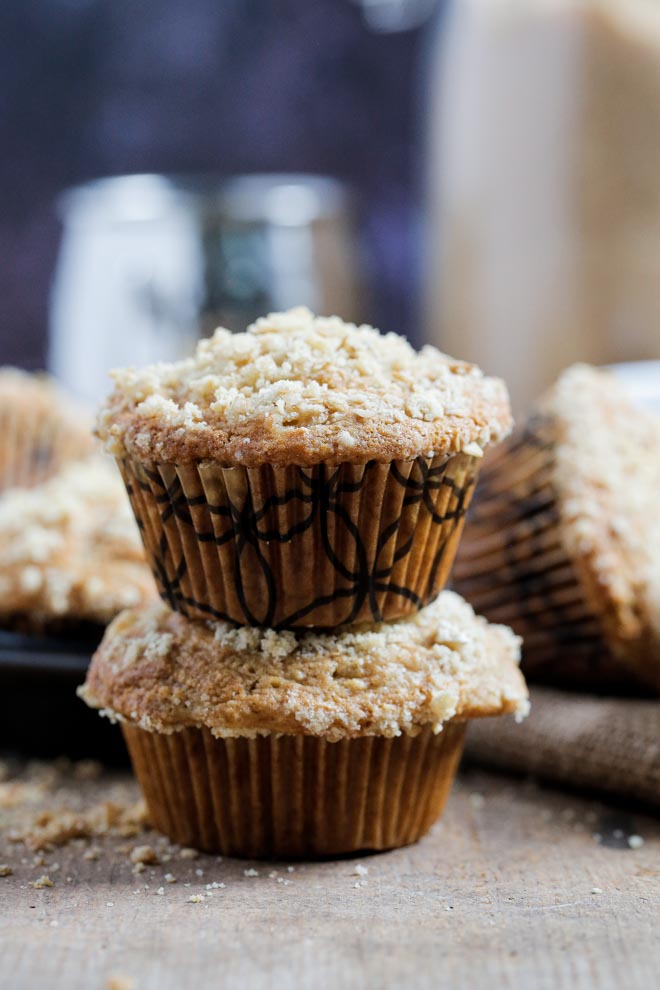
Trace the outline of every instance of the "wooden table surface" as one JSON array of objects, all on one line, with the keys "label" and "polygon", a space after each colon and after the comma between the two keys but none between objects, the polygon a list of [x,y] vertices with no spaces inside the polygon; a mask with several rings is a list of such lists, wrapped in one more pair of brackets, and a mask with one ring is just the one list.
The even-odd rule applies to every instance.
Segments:
[{"label": "wooden table surface", "polygon": [[[443,819],[419,845],[393,852],[331,862],[292,864],[263,864],[205,856],[187,860],[152,833],[69,843],[42,856],[8,839],[10,819],[0,813],[0,862],[10,864],[14,874],[0,879],[0,987],[15,990],[94,990],[168,990],[176,988],[398,988],[549,988],[651,988],[660,985],[660,821],[517,780],[470,770],[460,775]],[[78,784],[84,803],[121,788],[132,797],[132,783],[103,777]],[[162,861],[136,875],[129,852],[139,843],[150,843]],[[54,885],[40,890],[29,885],[45,873]]]}]

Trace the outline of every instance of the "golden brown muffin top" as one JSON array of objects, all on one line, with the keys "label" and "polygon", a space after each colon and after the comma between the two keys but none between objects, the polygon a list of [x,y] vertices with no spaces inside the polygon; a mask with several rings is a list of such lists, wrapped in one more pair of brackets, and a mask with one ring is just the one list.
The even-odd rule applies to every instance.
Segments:
[{"label": "golden brown muffin top", "polygon": [[613,374],[584,365],[576,365],[566,370],[540,404],[541,411],[552,418],[555,436],[553,478],[559,501],[562,538],[567,552],[574,559],[611,633],[622,645],[639,639],[649,627],[660,637],[660,417],[636,407]]},{"label": "golden brown muffin top", "polygon": [[157,597],[154,582],[144,558],[143,548],[123,485],[112,463],[99,456],[67,465],[51,479],[30,490],[11,489],[0,496],[0,622],[24,615],[37,626],[61,618],[107,623],[123,608],[148,602]]},{"label": "golden brown muffin top", "polygon": [[128,610],[113,620],[94,658],[80,697],[105,714],[137,724],[145,730],[168,733],[187,727],[207,727],[217,737],[278,733],[322,736],[330,741],[368,735],[394,736],[430,725],[437,733],[449,719],[527,712],[527,688],[518,667],[520,641],[507,627],[490,625],[455,593],[444,591],[436,601],[409,619],[330,634],[281,632],[216,623],[193,622],[157,603],[144,610]]},{"label": "golden brown muffin top", "polygon": [[427,345],[418,354],[403,337],[344,322],[337,317],[321,318],[302,307],[264,317],[238,335],[222,329],[199,343],[194,356],[181,362],[113,372],[115,388],[101,413],[96,427],[108,450],[117,456],[128,454],[142,461],[187,462],[205,459],[246,466],[381,461],[466,450],[480,456],[483,448],[508,434],[511,424],[508,394],[502,381],[485,377],[476,366],[452,359]]}]

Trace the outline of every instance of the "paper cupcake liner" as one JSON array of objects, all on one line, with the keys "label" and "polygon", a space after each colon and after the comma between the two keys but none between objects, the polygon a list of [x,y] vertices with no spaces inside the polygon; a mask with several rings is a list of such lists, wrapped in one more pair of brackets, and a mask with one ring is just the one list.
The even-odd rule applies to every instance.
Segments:
[{"label": "paper cupcake liner", "polygon": [[32,411],[26,403],[11,402],[0,399],[0,492],[12,487],[31,488],[43,482],[52,476],[67,462],[90,455],[93,449],[92,436],[82,429],[73,430],[71,425],[56,415],[48,415],[42,410]]},{"label": "paper cupcake liner", "polygon": [[552,421],[538,417],[519,435],[489,458],[482,471],[478,492],[471,509],[452,574],[452,587],[489,621],[509,625],[523,638],[523,671],[535,680],[577,687],[602,688],[629,686],[630,672],[608,644],[598,602],[592,600],[587,582],[582,580],[576,563],[567,556],[561,539],[559,509],[552,481],[555,450]]},{"label": "paper cupcake liner", "polygon": [[118,461],[160,593],[172,608],[194,619],[216,618],[240,624],[279,628],[296,627],[334,628],[345,624],[397,619],[418,610],[438,595],[446,583],[475,482],[480,460],[464,453],[448,457],[340,466],[240,468],[205,462],[187,465],[144,464],[128,458]]},{"label": "paper cupcake liner", "polygon": [[124,722],[122,727],[152,825],[175,842],[205,851],[250,858],[310,858],[392,848],[418,841],[441,814],[460,758],[466,722],[451,722],[436,736],[427,728],[415,737],[370,737],[332,742],[310,736],[266,736],[254,738],[215,739],[207,729],[188,729],[169,735],[148,732]]}]

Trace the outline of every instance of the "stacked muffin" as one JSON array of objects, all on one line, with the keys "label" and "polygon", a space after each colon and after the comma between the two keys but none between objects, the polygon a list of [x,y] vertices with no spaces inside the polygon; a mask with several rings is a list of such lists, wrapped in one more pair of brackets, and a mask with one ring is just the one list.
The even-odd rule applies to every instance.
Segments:
[{"label": "stacked muffin", "polygon": [[115,373],[115,389],[100,417],[99,433],[118,460],[164,604],[125,612],[110,625],[81,693],[89,704],[120,720],[153,823],[179,842],[236,855],[303,856],[396,846],[419,838],[440,813],[456,766],[467,718],[524,711],[528,694],[518,668],[519,642],[508,629],[487,625],[455,594],[443,592],[484,449],[510,431],[509,400],[503,384],[428,347],[417,355],[404,339],[297,309],[260,320],[243,335],[220,330],[184,362]]}]

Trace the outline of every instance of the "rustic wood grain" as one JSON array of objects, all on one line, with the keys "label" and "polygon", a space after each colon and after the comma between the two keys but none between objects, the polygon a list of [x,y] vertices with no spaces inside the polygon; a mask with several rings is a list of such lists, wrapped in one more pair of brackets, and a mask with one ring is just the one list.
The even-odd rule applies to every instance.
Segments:
[{"label": "rustic wood grain", "polygon": [[[0,862],[10,856],[15,875],[0,880],[0,986],[12,990],[87,990],[114,986],[147,990],[214,987],[233,988],[418,988],[556,990],[560,987],[641,990],[660,985],[660,821],[500,776],[468,771],[460,777],[442,822],[418,846],[358,859],[299,864],[289,873],[285,864],[250,863],[205,856],[190,861],[176,858],[134,876],[124,838],[101,839],[102,855],[97,861],[82,860],[82,846],[73,844],[46,854],[46,865],[33,865],[33,853],[0,842]],[[37,891],[28,885],[42,873],[50,874],[54,887]],[[200,903],[188,903],[190,894],[206,894],[205,883],[224,882]],[[626,841],[629,834],[641,834],[644,846],[632,850]],[[104,779],[85,786],[102,794]],[[357,863],[369,869],[365,877],[354,874]],[[167,871],[178,877],[174,885],[162,880]],[[244,870],[254,867],[260,875],[246,876]]]}]

